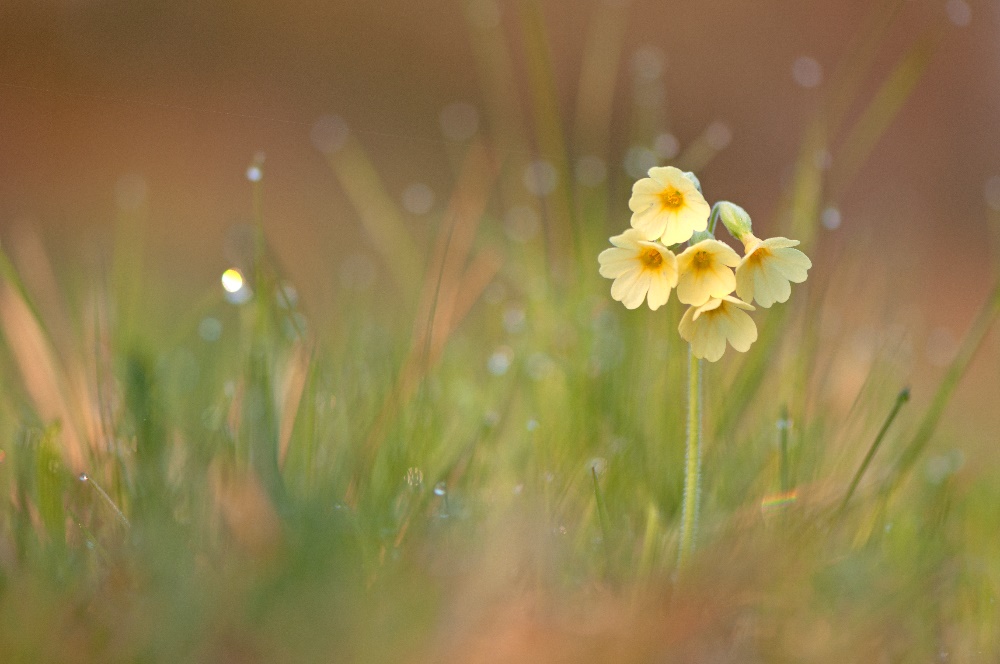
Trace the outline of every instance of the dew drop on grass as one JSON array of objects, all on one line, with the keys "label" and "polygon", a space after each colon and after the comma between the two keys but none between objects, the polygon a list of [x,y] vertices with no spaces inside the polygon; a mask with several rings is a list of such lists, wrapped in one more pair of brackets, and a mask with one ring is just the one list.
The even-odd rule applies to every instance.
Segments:
[{"label": "dew drop on grass", "polygon": [[87,474],[85,473],[80,473],[78,477],[79,481],[84,482],[88,480],[89,479]]},{"label": "dew drop on grass", "polygon": [[607,459],[603,457],[593,457],[587,463],[587,469],[589,473],[594,473],[599,476],[603,476],[607,469],[608,463]]},{"label": "dew drop on grass", "polygon": [[537,430],[539,424],[536,419],[532,418],[527,421],[526,425],[526,429],[530,432]]},{"label": "dew drop on grass", "polygon": [[442,481],[437,483],[433,489],[433,493],[438,496],[445,496],[447,492],[445,482]]}]

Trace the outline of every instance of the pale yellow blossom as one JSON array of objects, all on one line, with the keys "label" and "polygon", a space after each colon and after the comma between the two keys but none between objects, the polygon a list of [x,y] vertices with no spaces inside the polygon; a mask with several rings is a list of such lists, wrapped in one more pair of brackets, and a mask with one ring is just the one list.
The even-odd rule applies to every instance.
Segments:
[{"label": "pale yellow blossom", "polygon": [[771,238],[763,241],[748,233],[744,238],[745,255],[736,269],[736,292],[744,301],[754,301],[762,307],[768,308],[776,302],[781,303],[788,301],[791,290],[790,282],[801,283],[807,279],[807,271],[812,265],[811,261],[802,251],[793,248],[800,242],[780,237]]},{"label": "pale yellow blossom", "polygon": [[628,207],[632,210],[631,225],[642,232],[646,240],[660,240],[665,246],[686,242],[695,231],[705,231],[711,208],[694,183],[676,167],[652,167],[648,172],[649,177],[638,180],[634,185]]},{"label": "pale yellow blossom", "polygon": [[713,362],[721,358],[726,349],[727,342],[737,351],[746,352],[758,336],[755,323],[746,311],[755,309],[752,305],[727,295],[720,298],[713,297],[700,306],[691,306],[681,319],[678,329],[681,337],[690,343],[693,354],[697,357]]},{"label": "pale yellow blossom", "polygon": [[678,256],[677,263],[679,274],[677,289],[678,298],[682,303],[698,306],[705,303],[712,297],[720,297],[732,293],[736,286],[736,279],[731,268],[740,264],[740,258],[734,250],[723,242],[713,239],[705,239],[689,247]]},{"label": "pale yellow blossom", "polygon": [[643,233],[635,229],[629,229],[620,235],[611,238],[612,247],[601,252],[598,258],[600,265],[600,275],[614,280],[611,290],[613,299],[620,301],[629,309],[638,308],[646,299],[651,310],[656,310],[667,302],[671,289],[676,286],[678,277],[676,256],[662,244],[644,239]]}]

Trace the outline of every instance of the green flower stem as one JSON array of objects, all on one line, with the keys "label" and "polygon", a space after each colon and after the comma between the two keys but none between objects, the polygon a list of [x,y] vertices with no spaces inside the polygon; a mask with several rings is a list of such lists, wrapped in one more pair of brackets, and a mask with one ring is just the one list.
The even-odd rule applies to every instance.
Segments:
[{"label": "green flower stem", "polygon": [[693,551],[697,527],[700,497],[702,430],[701,360],[694,356],[693,350],[689,348],[688,380],[688,402],[685,457],[685,472],[678,568],[683,569],[689,561]]},{"label": "green flower stem", "polygon": [[716,202],[711,208],[710,215],[707,226],[707,230],[714,238],[716,225],[719,219],[720,211],[720,202]]}]

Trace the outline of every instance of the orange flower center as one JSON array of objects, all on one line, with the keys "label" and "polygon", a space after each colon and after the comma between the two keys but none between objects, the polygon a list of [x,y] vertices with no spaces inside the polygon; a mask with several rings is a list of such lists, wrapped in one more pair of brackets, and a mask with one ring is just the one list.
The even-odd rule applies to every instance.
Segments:
[{"label": "orange flower center", "polygon": [[760,265],[771,255],[771,251],[765,247],[759,247],[745,260],[749,263],[756,265]]},{"label": "orange flower center", "polygon": [[684,198],[680,191],[672,187],[669,187],[660,194],[662,208],[672,210],[676,210],[683,206],[684,202]]},{"label": "orange flower center", "polygon": [[663,263],[663,257],[657,249],[653,248],[644,248],[642,252],[639,256],[639,259],[647,269],[659,269]]},{"label": "orange flower center", "polygon": [[706,251],[702,250],[694,253],[693,260],[693,266],[697,269],[701,270],[710,267],[713,261],[712,255]]}]

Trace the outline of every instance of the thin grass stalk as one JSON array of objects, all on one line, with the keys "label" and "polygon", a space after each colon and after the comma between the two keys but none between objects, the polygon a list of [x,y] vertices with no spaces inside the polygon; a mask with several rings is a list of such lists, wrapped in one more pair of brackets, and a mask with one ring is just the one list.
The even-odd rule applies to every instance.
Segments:
[{"label": "thin grass stalk", "polygon": [[780,470],[780,490],[782,494],[787,494],[791,487],[790,473],[788,453],[788,431],[790,427],[789,414],[787,406],[783,404],[779,421],[779,448],[780,454],[779,458]]},{"label": "thin grass stalk", "polygon": [[612,555],[610,533],[610,528],[605,501],[601,491],[598,475],[596,467],[591,466],[591,472],[593,480],[595,497],[599,524],[602,536],[602,542],[606,559],[606,569],[610,574],[612,563]]},{"label": "thin grass stalk", "polygon": [[909,388],[904,388],[898,395],[893,407],[887,417],[855,474],[840,506],[840,513],[845,510],[861,479],[867,470],[875,454],[879,448],[888,430],[898,414],[903,404],[909,401],[910,395]]},{"label": "thin grass stalk", "polygon": [[685,454],[685,472],[678,568],[683,569],[689,562],[694,548],[698,518],[700,498],[702,424],[701,361],[694,356],[693,349],[689,348],[688,379],[688,403]]}]

